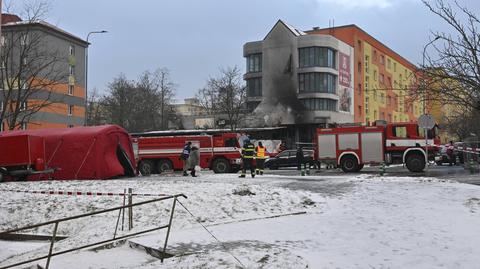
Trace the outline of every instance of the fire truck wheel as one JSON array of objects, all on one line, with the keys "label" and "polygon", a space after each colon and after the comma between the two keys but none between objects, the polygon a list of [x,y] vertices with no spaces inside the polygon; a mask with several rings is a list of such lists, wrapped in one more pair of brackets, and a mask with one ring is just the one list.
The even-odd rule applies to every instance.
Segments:
[{"label": "fire truck wheel", "polygon": [[230,170],[230,165],[228,161],[226,159],[222,158],[217,158],[219,159],[215,159],[212,166],[214,173],[228,173]]},{"label": "fire truck wheel", "polygon": [[352,155],[349,155],[342,157],[340,164],[341,169],[345,172],[348,173],[355,172],[359,171],[359,167],[357,159],[353,156]]},{"label": "fire truck wheel", "polygon": [[139,167],[138,168],[140,172],[143,176],[148,176],[152,174],[153,170],[153,162],[148,160],[143,160],[139,163]]},{"label": "fire truck wheel", "polygon": [[406,163],[407,169],[411,172],[421,172],[424,170],[425,166],[425,157],[419,154],[418,154],[414,153],[416,154],[411,154],[407,156]]},{"label": "fire truck wheel", "polygon": [[171,161],[169,160],[160,160],[157,165],[157,169],[159,173],[161,173],[165,171],[168,171],[173,170],[173,165]]}]

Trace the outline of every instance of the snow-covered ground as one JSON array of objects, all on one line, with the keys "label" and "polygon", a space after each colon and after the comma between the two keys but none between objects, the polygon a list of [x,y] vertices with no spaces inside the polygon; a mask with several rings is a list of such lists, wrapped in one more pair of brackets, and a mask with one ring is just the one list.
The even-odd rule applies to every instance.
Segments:
[{"label": "snow-covered ground", "polygon": [[[53,219],[121,205],[124,199],[119,197],[61,196],[5,192],[9,189],[121,192],[130,187],[137,193],[184,193],[189,199],[179,199],[196,217],[192,216],[178,204],[176,208],[174,220],[167,251],[177,256],[165,260],[163,264],[157,259],[137,249],[130,248],[128,242],[109,249],[93,251],[85,250],[52,258],[50,268],[299,268],[476,268],[480,261],[480,187],[433,178],[409,177],[382,177],[371,175],[311,176],[306,177],[270,175],[261,177],[240,179],[235,175],[217,175],[206,173],[195,179],[168,175],[124,180],[92,181],[16,182],[0,183],[0,231]],[[68,222],[59,226],[59,233],[70,237],[57,243],[55,251],[113,237],[118,211],[106,215]],[[172,201],[163,203],[146,205],[134,210],[134,232],[167,223]],[[48,251],[48,245],[39,244],[31,251],[32,243],[26,247],[0,243],[0,267],[30,257],[45,255]],[[164,230],[134,238],[129,240],[155,249],[163,246]],[[218,242],[200,226],[200,221],[223,243]],[[51,233],[51,226],[34,231],[43,234]],[[152,198],[135,197],[135,202]],[[253,195],[239,195],[242,191]]]}]

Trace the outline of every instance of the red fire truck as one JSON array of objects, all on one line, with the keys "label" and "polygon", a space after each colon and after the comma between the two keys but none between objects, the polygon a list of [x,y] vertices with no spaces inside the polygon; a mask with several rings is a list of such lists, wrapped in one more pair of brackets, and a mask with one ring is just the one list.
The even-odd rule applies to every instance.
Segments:
[{"label": "red fire truck", "polygon": [[405,164],[408,169],[413,172],[421,172],[425,168],[427,151],[428,151],[428,160],[433,159],[438,147],[433,145],[438,145],[440,141],[436,134],[436,127],[428,132],[428,137],[427,142],[422,134],[423,130],[418,127],[417,123],[408,122],[404,123],[391,123],[387,124],[378,122],[372,126],[351,126],[332,128],[325,128],[317,129],[316,153],[318,160],[323,163],[339,166],[345,172],[357,172],[361,170],[365,164],[370,164],[374,165],[383,163],[388,164]]},{"label": "red fire truck", "polygon": [[238,140],[238,135],[235,133],[220,133],[209,135],[205,134],[197,135],[150,136],[143,136],[141,135],[136,138],[137,145],[133,148],[138,148],[137,153],[138,168],[142,175],[148,175],[152,173],[158,173],[169,170],[182,170],[183,164],[180,156],[184,146],[188,141],[192,142],[192,146],[198,147],[200,151],[200,166],[203,168],[210,168],[216,173],[236,172],[240,169],[241,161],[240,146]]}]

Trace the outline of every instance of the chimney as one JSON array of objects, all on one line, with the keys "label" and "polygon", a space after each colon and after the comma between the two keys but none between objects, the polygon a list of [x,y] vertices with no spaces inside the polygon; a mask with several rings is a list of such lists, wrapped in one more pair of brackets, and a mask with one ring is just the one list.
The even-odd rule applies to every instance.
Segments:
[{"label": "chimney", "polygon": [[14,22],[18,22],[23,20],[18,16],[14,14],[8,14],[2,13],[1,18],[1,23],[2,25],[7,23]]}]

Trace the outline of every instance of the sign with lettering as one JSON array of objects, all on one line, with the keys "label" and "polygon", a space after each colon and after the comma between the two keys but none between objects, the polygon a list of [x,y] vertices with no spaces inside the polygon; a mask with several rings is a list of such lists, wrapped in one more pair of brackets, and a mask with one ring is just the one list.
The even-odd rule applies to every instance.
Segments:
[{"label": "sign with lettering", "polygon": [[350,87],[351,85],[350,61],[350,56],[345,54],[341,52],[339,52],[339,83],[341,86]]}]

